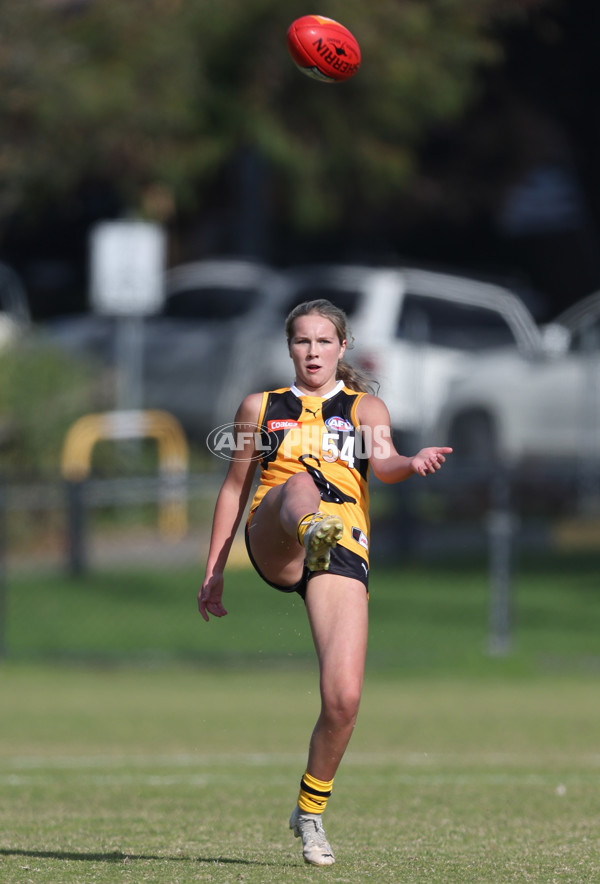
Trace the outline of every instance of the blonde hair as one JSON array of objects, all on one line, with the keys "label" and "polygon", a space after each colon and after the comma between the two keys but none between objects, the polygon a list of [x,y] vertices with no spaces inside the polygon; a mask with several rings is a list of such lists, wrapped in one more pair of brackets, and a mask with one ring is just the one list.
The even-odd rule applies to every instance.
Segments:
[{"label": "blonde hair", "polygon": [[[294,324],[297,318],[312,314],[318,314],[330,320],[334,325],[339,342],[347,341],[347,348],[351,350],[354,339],[350,331],[347,318],[345,312],[326,299],[317,299],[300,303],[291,310],[285,321],[285,329],[287,341],[289,346],[294,332]],[[336,377],[342,380],[346,386],[355,391],[371,393],[376,393],[377,382],[365,372],[340,359],[337,365]]]}]

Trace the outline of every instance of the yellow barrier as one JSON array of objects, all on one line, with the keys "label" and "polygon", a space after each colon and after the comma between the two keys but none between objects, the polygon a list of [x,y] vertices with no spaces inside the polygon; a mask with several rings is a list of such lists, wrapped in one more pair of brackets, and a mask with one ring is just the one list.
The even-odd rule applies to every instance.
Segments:
[{"label": "yellow barrier", "polygon": [[166,478],[166,491],[160,503],[159,516],[159,527],[162,534],[172,540],[180,539],[187,531],[187,505],[183,480],[188,472],[189,452],[186,437],[180,424],[172,414],[158,410],[134,410],[97,413],[83,416],[74,423],[66,434],[61,455],[61,471],[64,478],[71,482],[83,482],[90,474],[93,448],[99,440],[119,440],[139,438],[156,438],[158,445],[160,474]]}]

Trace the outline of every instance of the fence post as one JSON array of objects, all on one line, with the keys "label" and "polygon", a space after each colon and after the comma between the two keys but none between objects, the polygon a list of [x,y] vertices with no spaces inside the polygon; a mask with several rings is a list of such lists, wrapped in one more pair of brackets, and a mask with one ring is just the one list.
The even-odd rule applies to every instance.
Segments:
[{"label": "fence post", "polygon": [[85,496],[85,482],[80,480],[65,480],[67,503],[68,529],[68,538],[69,552],[68,559],[70,575],[75,577],[85,574],[87,570],[87,549],[86,538],[87,518]]},{"label": "fence post", "polygon": [[578,508],[581,516],[594,517],[600,514],[600,358],[599,350],[600,332],[595,325],[584,331],[582,335],[582,353],[585,369],[583,381],[583,408],[580,452],[578,463]]},{"label": "fence post", "polygon": [[7,522],[6,515],[7,509],[5,485],[0,476],[0,661],[6,658],[6,628],[8,608],[7,597],[7,567],[6,563],[7,547]]},{"label": "fence post", "polygon": [[502,465],[493,473],[491,483],[491,505],[487,522],[489,541],[490,585],[490,615],[489,653],[493,656],[504,656],[509,653],[511,646],[511,589],[512,567],[512,545],[514,526],[514,517],[511,511],[509,470]]}]

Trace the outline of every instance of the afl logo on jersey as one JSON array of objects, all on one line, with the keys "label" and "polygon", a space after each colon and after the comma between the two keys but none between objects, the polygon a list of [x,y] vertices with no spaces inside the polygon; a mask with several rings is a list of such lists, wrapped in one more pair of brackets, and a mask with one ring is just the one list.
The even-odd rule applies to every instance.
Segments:
[{"label": "afl logo on jersey", "polygon": [[340,432],[347,432],[353,430],[353,424],[346,419],[339,416],[332,416],[326,420],[325,424],[328,429]]}]

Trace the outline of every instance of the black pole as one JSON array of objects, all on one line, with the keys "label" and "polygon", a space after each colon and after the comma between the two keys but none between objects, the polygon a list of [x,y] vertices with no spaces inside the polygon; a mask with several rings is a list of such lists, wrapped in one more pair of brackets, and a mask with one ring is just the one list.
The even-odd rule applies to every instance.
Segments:
[{"label": "black pole", "polygon": [[76,480],[66,480],[66,487],[68,522],[68,549],[69,553],[68,568],[70,575],[75,577],[83,575],[87,570],[86,527],[85,482]]},{"label": "black pole", "polygon": [[509,653],[511,645],[511,592],[512,570],[512,548],[515,517],[511,511],[511,498],[510,478],[508,468],[501,466],[493,474],[491,488],[491,506],[488,518],[490,575],[490,624],[489,653],[494,656],[504,656]]},{"label": "black pole", "polygon": [[5,485],[0,476],[0,660],[5,659],[7,651],[6,646],[6,630],[8,606],[7,601],[7,568],[6,564],[7,546],[7,520],[6,516],[7,508]]}]

